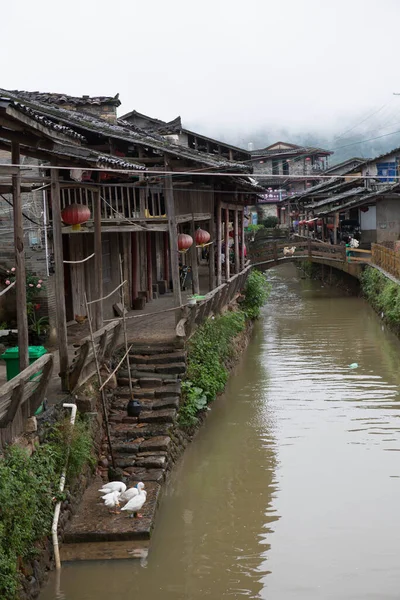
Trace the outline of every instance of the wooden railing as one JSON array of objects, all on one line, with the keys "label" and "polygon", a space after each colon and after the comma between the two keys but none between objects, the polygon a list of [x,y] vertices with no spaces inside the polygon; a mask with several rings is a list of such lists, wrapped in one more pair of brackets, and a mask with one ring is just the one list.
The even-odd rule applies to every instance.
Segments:
[{"label": "wooden railing", "polygon": [[82,339],[80,343],[76,345],[75,357],[70,368],[69,379],[69,389],[71,393],[96,373],[96,369],[95,352],[99,363],[100,364],[110,359],[117,344],[122,325],[121,321],[113,321],[94,333],[94,348],[90,336]]},{"label": "wooden railing", "polygon": [[93,197],[97,189],[100,193],[101,211],[101,220],[114,221],[132,220],[142,218],[164,218],[166,212],[163,191],[163,187],[147,186],[139,186],[119,184],[109,184],[107,185],[102,185],[96,188],[88,186],[72,187],[61,187],[61,210],[71,204],[80,204],[88,206],[92,215],[94,214],[93,207]]},{"label": "wooden railing", "polygon": [[43,401],[52,372],[54,359],[52,354],[46,354],[37,360],[15,377],[5,384],[0,387],[0,448],[7,444],[11,443],[16,437],[24,432],[26,420],[33,415]]},{"label": "wooden railing", "polygon": [[308,260],[325,258],[329,260],[334,260],[344,262],[346,261],[346,247],[342,245],[333,245],[319,242],[319,241],[309,239],[304,241],[292,241],[284,243],[273,242],[267,244],[261,248],[250,250],[249,257],[253,266],[263,265],[267,268],[273,266],[279,262],[285,260],[295,260],[299,259],[304,260]]},{"label": "wooden railing", "polygon": [[376,244],[372,244],[371,248],[372,252],[371,257],[371,264],[379,267],[396,278],[400,280],[400,253],[380,245]]},{"label": "wooden railing", "polygon": [[176,332],[178,336],[189,338],[197,326],[202,324],[210,315],[220,313],[223,307],[229,304],[244,287],[248,276],[252,266],[248,265],[240,272],[232,277],[226,282],[211,291],[201,300],[195,306],[185,306],[183,316],[177,326]]}]

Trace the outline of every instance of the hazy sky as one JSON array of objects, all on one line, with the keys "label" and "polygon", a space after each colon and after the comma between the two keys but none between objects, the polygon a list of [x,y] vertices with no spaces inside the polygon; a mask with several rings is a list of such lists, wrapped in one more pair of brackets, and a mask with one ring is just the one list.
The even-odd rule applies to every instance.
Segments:
[{"label": "hazy sky", "polygon": [[181,114],[186,127],[196,127],[212,135],[232,133],[244,136],[254,129],[285,128],[295,131],[341,132],[383,106],[387,131],[400,120],[400,96],[393,96],[393,92],[400,92],[399,55],[400,0],[122,0],[118,1],[92,0],[19,0],[2,6],[1,67],[1,88],[62,92],[73,95],[113,95],[119,92],[122,103],[119,115],[134,109],[167,120]]}]

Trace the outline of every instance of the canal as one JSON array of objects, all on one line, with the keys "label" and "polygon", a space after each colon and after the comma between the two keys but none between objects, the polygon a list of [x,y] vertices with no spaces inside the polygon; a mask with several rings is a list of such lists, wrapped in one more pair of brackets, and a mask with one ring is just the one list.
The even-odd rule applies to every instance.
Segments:
[{"label": "canal", "polygon": [[[112,598],[191,600],[230,598],[257,598],[277,600],[358,600],[399,598],[400,578],[400,435],[399,370],[400,344],[384,327],[381,321],[362,299],[342,296],[339,291],[302,278],[291,264],[270,272],[274,290],[248,349],[223,395],[214,405],[208,419],[172,475],[163,498],[148,558],[144,561],[99,562],[64,565],[59,582],[53,573],[39,600],[108,600]],[[349,369],[350,363],[358,363],[358,368]]]}]

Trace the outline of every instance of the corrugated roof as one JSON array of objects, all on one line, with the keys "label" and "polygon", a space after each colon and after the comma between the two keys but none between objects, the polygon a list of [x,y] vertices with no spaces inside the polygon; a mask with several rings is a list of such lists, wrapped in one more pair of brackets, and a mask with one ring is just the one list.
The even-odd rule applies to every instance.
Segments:
[{"label": "corrugated roof", "polygon": [[398,183],[384,186],[379,189],[357,197],[339,206],[341,207],[330,208],[324,211],[318,211],[316,214],[320,216],[331,214],[338,212],[338,209],[343,210],[353,207],[362,205],[370,202],[382,195],[399,187],[400,192],[400,185]]}]

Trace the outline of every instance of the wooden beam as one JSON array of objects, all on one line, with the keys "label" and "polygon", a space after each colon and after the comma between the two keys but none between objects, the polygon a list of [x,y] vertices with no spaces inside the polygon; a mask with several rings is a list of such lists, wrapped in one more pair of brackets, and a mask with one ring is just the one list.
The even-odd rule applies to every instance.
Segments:
[{"label": "wooden beam", "polygon": [[[165,181],[164,185],[166,206],[168,221],[169,240],[172,282],[173,284],[174,304],[176,307],[182,305],[179,272],[179,258],[178,253],[177,230],[175,215],[174,195],[173,194],[172,178],[170,174],[165,175]],[[176,311],[176,323],[181,319],[180,311]],[[169,171],[169,164],[166,158],[165,161],[165,169]]]},{"label": "wooden beam", "polygon": [[336,245],[337,245],[337,240],[338,236],[337,235],[338,231],[339,219],[339,213],[337,212],[335,213],[334,214],[334,220],[333,239],[333,244]]},{"label": "wooden beam", "polygon": [[240,255],[241,259],[240,261],[241,265],[241,269],[244,269],[245,265],[246,258],[245,257],[245,233],[244,220],[245,222],[244,215],[244,208],[241,212],[240,229],[240,238],[241,242]]},{"label": "wooden beam", "polygon": [[217,286],[220,286],[222,282],[222,260],[221,256],[222,252],[222,215],[221,202],[218,197],[217,204],[217,233],[216,231],[217,239]]},{"label": "wooden beam", "polygon": [[[103,292],[103,284],[102,261],[102,250],[101,227],[101,205],[100,190],[96,190],[93,194],[94,229],[94,250],[95,254],[94,261],[94,266],[95,270],[94,277],[94,299],[102,298]],[[96,302],[93,306],[93,312],[94,328],[96,332],[103,327],[103,302]]]},{"label": "wooden beam", "polygon": [[148,231],[146,234],[146,244],[147,266],[147,286],[149,301],[153,300],[153,289],[152,266],[152,240],[151,235]]},{"label": "wooden beam", "polygon": [[193,291],[195,295],[200,293],[199,281],[198,260],[198,252],[195,239],[196,235],[195,221],[192,218],[190,229],[190,234],[193,239],[193,243],[190,249],[191,264],[192,270],[192,275]]},{"label": "wooden beam", "polygon": [[164,279],[166,282],[167,291],[169,288],[169,282],[170,278],[169,271],[169,258],[168,237],[168,233],[164,231],[163,236],[163,257],[164,267],[163,271]]},{"label": "wooden beam", "polygon": [[209,221],[209,230],[211,243],[208,248],[209,248],[209,291],[213,290],[215,286],[215,221],[213,215]]},{"label": "wooden beam", "polygon": [[[29,363],[28,350],[28,329],[27,312],[26,289],[26,277],[25,262],[24,239],[21,188],[21,179],[20,172],[18,169],[18,173],[12,176],[13,204],[14,234],[14,250],[16,274],[16,296],[17,300],[16,305],[18,336],[19,358],[19,367],[21,371],[28,367]],[[12,142],[12,164],[16,165],[20,165],[20,149],[18,143]]]},{"label": "wooden beam", "polygon": [[230,267],[229,256],[230,252],[229,251],[229,210],[227,207],[225,210],[225,271],[226,279],[227,281],[230,277]]},{"label": "wooden beam", "polygon": [[132,296],[132,300],[135,300],[138,296],[138,246],[138,236],[136,232],[131,232],[131,255],[132,275],[131,279],[132,283],[132,287],[131,292]]},{"label": "wooden beam", "polygon": [[56,312],[57,338],[59,350],[60,366],[60,374],[62,389],[66,392],[69,388],[68,378],[69,376],[69,366],[66,319],[63,253],[63,247],[61,227],[61,212],[60,195],[59,176],[58,169],[51,169],[51,190],[52,212],[53,236],[55,272],[55,302]]},{"label": "wooden beam", "polygon": [[238,274],[240,270],[240,264],[239,241],[239,230],[238,215],[238,211],[239,210],[235,209],[234,214],[234,249],[235,269],[235,273]]}]

